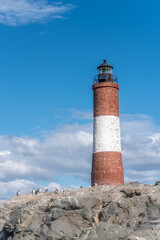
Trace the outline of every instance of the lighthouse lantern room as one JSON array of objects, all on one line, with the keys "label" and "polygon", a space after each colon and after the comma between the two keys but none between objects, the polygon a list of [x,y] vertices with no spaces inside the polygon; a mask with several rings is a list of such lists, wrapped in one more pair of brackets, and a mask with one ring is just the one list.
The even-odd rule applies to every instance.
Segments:
[{"label": "lighthouse lantern room", "polygon": [[[98,75],[96,76],[94,80],[94,82],[117,82],[118,84],[118,78],[114,76],[113,75],[113,67],[106,62],[106,60],[103,60],[103,62],[98,68],[97,66],[98,71]],[[98,79],[97,77],[98,76]]]}]

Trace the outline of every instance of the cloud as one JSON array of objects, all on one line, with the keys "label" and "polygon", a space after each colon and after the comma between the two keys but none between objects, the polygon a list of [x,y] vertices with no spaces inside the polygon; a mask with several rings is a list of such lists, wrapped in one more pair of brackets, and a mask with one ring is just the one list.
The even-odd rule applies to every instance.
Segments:
[{"label": "cloud", "polygon": [[23,25],[36,22],[42,22],[50,20],[56,18],[63,18],[66,13],[71,12],[69,11],[75,7],[75,6],[69,3],[68,4],[64,4],[61,2],[56,2],[45,0],[41,0],[37,1],[35,0],[0,0],[0,23],[7,25],[13,25],[11,26],[19,25]]},{"label": "cloud", "polygon": [[67,109],[69,110],[63,109],[57,109],[56,113],[54,117],[61,120],[62,121],[70,122],[74,120],[78,120],[78,122],[83,121],[87,121],[89,122],[93,120],[93,112],[91,111],[80,111],[76,109],[72,108],[73,109]]},{"label": "cloud", "polygon": [[155,170],[151,171],[147,170],[149,171],[137,171],[130,169],[128,170],[126,170],[125,173],[125,182],[136,181],[140,182],[147,183],[155,182],[157,179],[158,173],[159,172]]},{"label": "cloud", "polygon": [[4,182],[0,182],[0,190],[1,188],[0,194],[0,198],[1,200],[5,200],[10,198],[16,196],[16,193],[19,189],[21,194],[29,193],[30,192],[30,188],[31,190],[34,186],[34,188],[38,188],[40,186],[31,181],[25,180],[13,180],[15,181]]},{"label": "cloud", "polygon": [[56,187],[58,190],[62,187],[57,183],[51,182],[48,186],[49,190],[52,190],[50,189],[55,190]]},{"label": "cloud", "polygon": [[121,118],[122,145],[122,150],[124,166],[125,174],[127,181],[134,180],[146,183],[149,182],[154,182],[159,177],[160,163],[160,126],[156,125],[151,117],[142,114],[140,115],[122,115]]},{"label": "cloud", "polygon": [[[16,180],[5,182],[0,182],[0,190],[1,188],[0,195],[0,199],[5,200],[10,198],[16,196],[16,193],[19,189],[20,191],[20,195],[27,194],[29,194],[31,189],[36,188],[34,189],[41,188],[43,193],[45,187],[32,181],[21,179],[20,180]],[[56,187],[58,189],[59,189],[63,188],[57,183],[52,182],[47,186],[49,191],[54,191]],[[74,187],[76,187],[75,185]]]},{"label": "cloud", "polygon": [[44,136],[43,142],[34,138],[26,137],[6,136],[8,135],[0,136],[0,181],[12,181],[16,179],[29,179],[36,180],[51,181],[55,180],[55,174],[63,174],[71,176],[75,176],[85,180],[89,180],[89,175],[91,162],[92,142],[92,133],[88,131],[89,129],[88,125],[79,126],[78,123],[74,125],[70,126],[67,125],[57,131],[53,132],[47,132]]},{"label": "cloud", "polygon": [[83,119],[92,120],[93,119],[93,115],[92,111],[90,112],[83,112],[76,109],[71,109],[68,111],[72,114],[72,118],[77,119]]},{"label": "cloud", "polygon": [[121,116],[120,114],[121,126],[122,134],[125,135],[143,136],[147,136],[152,134],[158,131],[160,131],[160,126],[157,126],[154,122],[154,121],[151,117],[144,114],[122,114]]},{"label": "cloud", "polygon": [[[20,195],[27,194],[29,194],[31,190],[31,189],[36,188],[34,189],[41,188],[42,192],[44,192],[46,186],[47,188],[48,186],[48,191],[52,192],[56,190],[54,189],[57,188],[59,190],[61,190],[63,186],[60,185],[60,184],[53,182],[45,186],[38,184],[32,181],[21,179],[17,180],[16,180],[5,182],[1,182],[0,180],[0,197],[1,201],[6,200],[10,198],[15,197],[18,190],[20,190]],[[67,189],[75,190],[79,187],[75,185],[69,185],[68,184]]]}]

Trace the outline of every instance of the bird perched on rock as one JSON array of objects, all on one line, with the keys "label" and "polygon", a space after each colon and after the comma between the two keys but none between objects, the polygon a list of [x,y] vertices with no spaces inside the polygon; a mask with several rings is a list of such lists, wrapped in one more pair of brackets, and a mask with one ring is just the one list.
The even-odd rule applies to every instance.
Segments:
[{"label": "bird perched on rock", "polygon": [[39,193],[38,190],[38,188],[37,190],[36,188],[35,195]]},{"label": "bird perched on rock", "polygon": [[35,189],[34,187],[31,191],[31,194],[35,194]]},{"label": "bird perched on rock", "polygon": [[35,192],[35,194],[38,194],[42,192],[41,188],[38,188]]},{"label": "bird perched on rock", "polygon": [[20,196],[20,190],[18,190],[16,194],[16,196]]},{"label": "bird perched on rock", "polygon": [[57,194],[58,194],[58,189],[56,187],[54,193]]}]

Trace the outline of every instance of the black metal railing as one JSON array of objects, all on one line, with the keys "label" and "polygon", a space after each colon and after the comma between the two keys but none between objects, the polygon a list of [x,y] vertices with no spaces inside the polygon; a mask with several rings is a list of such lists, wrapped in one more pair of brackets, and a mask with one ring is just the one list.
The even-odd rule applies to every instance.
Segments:
[{"label": "black metal railing", "polygon": [[94,78],[93,83],[107,82],[118,83],[118,77],[114,75],[109,74],[107,75],[96,75]]}]

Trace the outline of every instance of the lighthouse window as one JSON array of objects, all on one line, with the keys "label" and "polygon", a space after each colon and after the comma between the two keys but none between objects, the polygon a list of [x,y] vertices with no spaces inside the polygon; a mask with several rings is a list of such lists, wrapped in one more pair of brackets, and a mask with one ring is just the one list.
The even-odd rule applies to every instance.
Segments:
[{"label": "lighthouse window", "polygon": [[102,74],[102,69],[99,69],[99,74]]},{"label": "lighthouse window", "polygon": [[107,73],[107,68],[102,68],[102,73]]},{"label": "lighthouse window", "polygon": [[111,74],[112,74],[112,69],[108,69],[108,73]]}]

